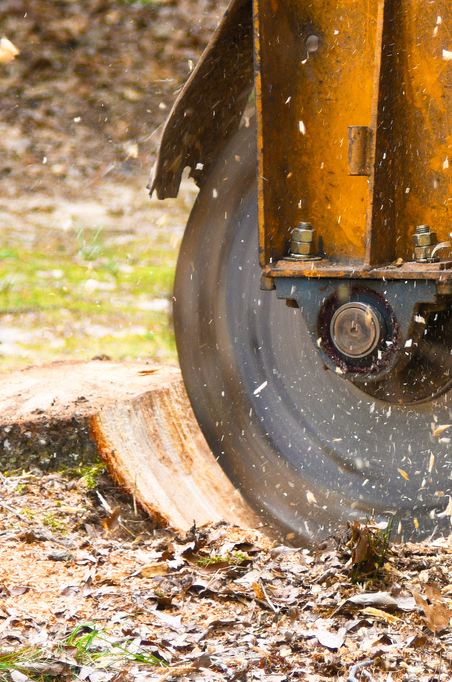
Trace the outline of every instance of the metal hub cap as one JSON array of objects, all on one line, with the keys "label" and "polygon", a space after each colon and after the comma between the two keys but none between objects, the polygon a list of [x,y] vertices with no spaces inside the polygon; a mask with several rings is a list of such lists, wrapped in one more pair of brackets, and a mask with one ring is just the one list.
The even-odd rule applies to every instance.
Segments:
[{"label": "metal hub cap", "polygon": [[343,355],[356,359],[367,357],[373,353],[379,344],[383,333],[383,321],[378,311],[368,304],[359,302],[349,302],[337,309],[331,320],[330,327],[331,339],[337,350]]}]

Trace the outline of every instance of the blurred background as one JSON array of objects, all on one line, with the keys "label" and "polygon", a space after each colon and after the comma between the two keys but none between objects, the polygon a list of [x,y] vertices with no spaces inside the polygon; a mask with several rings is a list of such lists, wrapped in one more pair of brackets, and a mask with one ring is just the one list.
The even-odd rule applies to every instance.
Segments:
[{"label": "blurred background", "polygon": [[226,4],[223,0],[2,0],[0,7],[0,31],[21,53],[10,63],[0,63],[0,370],[55,360],[107,356],[113,359],[141,359],[173,364],[177,362],[171,321],[171,293],[178,247],[197,189],[190,179],[183,180],[179,198],[160,202],[145,189],[155,157],[163,124],[178,93],[223,14]]}]

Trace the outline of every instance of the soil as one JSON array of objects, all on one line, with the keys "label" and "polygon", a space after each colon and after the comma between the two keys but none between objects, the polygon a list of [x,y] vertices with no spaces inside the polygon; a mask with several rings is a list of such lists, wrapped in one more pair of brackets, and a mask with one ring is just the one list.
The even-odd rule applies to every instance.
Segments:
[{"label": "soil", "polygon": [[281,682],[299,679],[313,682],[362,680],[428,682],[451,680],[452,550],[451,540],[436,538],[429,543],[386,546],[386,531],[370,525],[345,529],[314,550],[275,545],[261,531],[241,529],[222,523],[191,529],[184,535],[158,528],[98,470],[45,474],[37,469],[0,479],[0,679],[10,682],[34,680],[75,680],[140,682],[242,680]]},{"label": "soil", "polygon": [[0,7],[0,33],[14,43],[21,53],[13,62],[0,65],[0,175],[4,195],[17,198],[37,192],[69,198],[102,195],[103,182],[145,186],[154,161],[161,129],[177,92],[198,60],[223,11],[225,3],[217,0],[142,0],[138,2],[107,0],[3,0]]}]

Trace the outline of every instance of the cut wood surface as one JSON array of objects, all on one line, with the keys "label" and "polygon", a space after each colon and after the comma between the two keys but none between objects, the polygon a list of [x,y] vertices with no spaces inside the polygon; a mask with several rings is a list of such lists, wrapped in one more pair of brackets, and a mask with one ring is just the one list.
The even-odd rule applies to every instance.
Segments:
[{"label": "cut wood surface", "polygon": [[34,467],[49,469],[93,461],[99,456],[118,485],[134,496],[137,502],[159,523],[184,530],[192,525],[221,520],[247,527],[256,527],[261,522],[227,478],[213,456],[199,428],[187,397],[179,369],[175,367],[162,367],[139,363],[99,361],[85,362],[60,362],[13,371],[0,373],[0,470]]}]

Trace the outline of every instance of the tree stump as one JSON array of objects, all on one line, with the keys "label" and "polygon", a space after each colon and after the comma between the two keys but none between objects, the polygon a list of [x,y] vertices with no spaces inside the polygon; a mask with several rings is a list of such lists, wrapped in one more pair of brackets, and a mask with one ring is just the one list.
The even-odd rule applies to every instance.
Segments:
[{"label": "tree stump", "polygon": [[247,527],[256,527],[260,520],[226,476],[214,458],[199,428],[187,397],[179,369],[145,364],[95,360],[87,362],[57,362],[47,365],[0,373],[0,467],[2,471],[36,466],[46,470],[95,462],[100,456],[117,485],[129,493],[158,523],[183,530],[193,525],[221,520]]}]

